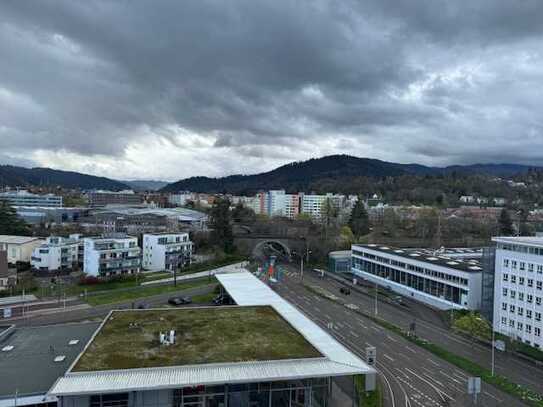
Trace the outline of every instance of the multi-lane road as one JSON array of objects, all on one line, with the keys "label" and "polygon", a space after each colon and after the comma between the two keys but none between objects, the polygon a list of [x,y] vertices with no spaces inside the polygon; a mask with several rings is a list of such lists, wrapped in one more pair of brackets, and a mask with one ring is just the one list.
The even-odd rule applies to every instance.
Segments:
[{"label": "multi-lane road", "polygon": [[[365,347],[374,345],[377,349],[377,365],[382,385],[386,405],[394,407],[409,407],[470,406],[474,400],[467,394],[468,373],[438,358],[431,353],[418,347],[400,336],[387,330],[361,315],[354,310],[313,293],[304,287],[297,272],[290,270],[285,273],[285,277],[276,287],[277,292],[337,338],[341,342],[361,357],[365,358]],[[477,406],[513,407],[526,405],[516,399],[484,382]],[[339,290],[336,282],[317,279],[307,275],[303,284],[319,285],[339,296]],[[363,295],[355,295],[348,296],[348,301],[352,308],[371,309]],[[404,322],[409,324],[411,319]]]}]

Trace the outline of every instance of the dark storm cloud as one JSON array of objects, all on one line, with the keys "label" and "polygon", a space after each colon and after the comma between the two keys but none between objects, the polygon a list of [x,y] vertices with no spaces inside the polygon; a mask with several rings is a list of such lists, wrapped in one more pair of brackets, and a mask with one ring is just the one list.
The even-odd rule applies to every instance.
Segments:
[{"label": "dark storm cloud", "polygon": [[[543,146],[539,108],[543,101],[536,87],[543,78],[542,31],[543,3],[535,0],[510,3],[491,1],[460,2],[442,1],[268,1],[188,1],[84,1],[0,2],[0,148],[9,156],[38,150],[110,157],[135,162],[126,149],[133,143],[166,144],[155,140],[168,139],[176,148],[194,151],[192,156],[222,149],[234,158],[255,156],[252,169],[260,169],[267,158],[286,161],[341,151],[346,144],[356,148],[344,152],[393,160],[432,163],[541,160],[528,152]],[[183,136],[173,128],[199,135],[196,139]],[[511,149],[510,137],[518,140]]]}]

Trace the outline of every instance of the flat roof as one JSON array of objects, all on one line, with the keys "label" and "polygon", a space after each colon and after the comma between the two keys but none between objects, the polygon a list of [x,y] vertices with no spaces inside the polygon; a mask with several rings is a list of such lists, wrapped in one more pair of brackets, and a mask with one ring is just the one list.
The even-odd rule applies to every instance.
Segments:
[{"label": "flat roof", "polygon": [[[18,397],[34,394],[45,394],[60,376],[62,376],[81,351],[98,326],[98,323],[76,323],[70,324],[54,325],[35,327],[14,328],[0,336],[0,406],[2,399],[13,398],[17,391]],[[57,356],[66,356],[62,361],[54,361]],[[70,340],[77,340],[78,342],[70,345]]]},{"label": "flat roof", "polygon": [[[166,366],[162,363],[156,367],[95,371],[69,371],[55,383],[48,394],[55,395],[76,395],[126,391],[153,390],[189,386],[231,383],[243,383],[290,380],[319,377],[342,376],[361,374],[375,374],[375,370],[349,351],[326,332],[306,317],[298,310],[272,291],[269,287],[248,272],[216,275],[218,279],[240,307],[222,307],[214,310],[242,309],[248,307],[255,310],[271,308],[292,328],[302,337],[317,351],[317,356],[300,358],[300,354],[296,358],[269,360],[255,360],[220,363],[205,363],[176,366]],[[267,338],[254,344],[241,338],[236,340],[239,346],[247,346],[252,349],[261,345],[265,347],[271,338]],[[269,349],[264,349],[266,353],[262,358],[270,358],[271,353]],[[219,345],[212,343],[206,343],[212,349]],[[220,338],[211,337],[210,342],[217,342]],[[166,308],[152,311],[169,312]],[[185,312],[186,310],[172,310],[172,312]],[[281,357],[287,357],[283,349]],[[72,365],[77,369],[78,361]],[[149,309],[136,312],[149,312]],[[304,346],[305,352],[311,349]],[[263,322],[268,321],[266,317]]]},{"label": "flat roof", "polygon": [[23,244],[31,242],[38,240],[40,240],[40,238],[36,237],[23,236],[7,235],[0,235],[0,243],[17,244]]},{"label": "flat roof", "polygon": [[535,236],[520,236],[516,237],[493,237],[492,240],[496,242],[512,244],[528,245],[530,246],[543,247],[543,237]]},{"label": "flat roof", "polygon": [[482,265],[480,260],[482,256],[482,248],[456,248],[434,249],[400,248],[391,246],[374,244],[356,244],[352,246],[354,249],[358,247],[375,251],[386,254],[390,256],[396,256],[415,261],[447,268],[469,273],[477,273],[482,272]]},{"label": "flat roof", "polygon": [[[197,308],[117,311],[111,313],[72,369],[71,372],[112,370],[219,363],[227,363],[322,357],[320,353],[278,314],[273,308],[268,306],[250,307],[235,307],[201,307]],[[167,346],[159,343],[159,332],[168,333],[174,329],[176,337],[174,344]]]}]

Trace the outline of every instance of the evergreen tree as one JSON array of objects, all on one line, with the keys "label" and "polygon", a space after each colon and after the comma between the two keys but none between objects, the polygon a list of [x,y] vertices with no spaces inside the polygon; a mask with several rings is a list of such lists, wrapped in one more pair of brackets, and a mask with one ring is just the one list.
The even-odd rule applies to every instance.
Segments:
[{"label": "evergreen tree", "polygon": [[503,208],[500,213],[500,215],[498,221],[499,227],[499,231],[500,235],[505,236],[512,236],[514,233],[513,222],[510,216],[509,211],[505,208]]},{"label": "evergreen tree", "polygon": [[232,229],[230,207],[230,201],[223,199],[217,199],[210,211],[210,225],[212,229],[211,237],[214,244],[222,248],[226,254],[234,252],[233,232]]},{"label": "evergreen tree", "polygon": [[364,206],[363,200],[359,197],[352,210],[350,218],[348,225],[351,230],[355,236],[362,236],[368,234],[370,230],[369,219],[368,214]]},{"label": "evergreen tree", "polygon": [[4,234],[7,235],[30,235],[30,229],[28,225],[25,221],[18,216],[15,209],[9,205],[6,201],[0,201],[0,235]]}]

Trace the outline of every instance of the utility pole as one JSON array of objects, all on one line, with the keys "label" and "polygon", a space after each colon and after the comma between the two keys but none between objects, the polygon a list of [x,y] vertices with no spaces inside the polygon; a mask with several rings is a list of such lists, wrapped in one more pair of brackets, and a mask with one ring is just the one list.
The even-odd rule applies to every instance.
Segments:
[{"label": "utility pole", "polygon": [[492,360],[491,373],[492,377],[494,376],[495,372],[495,332],[492,326]]},{"label": "utility pole", "polygon": [[378,286],[376,281],[375,286],[375,316],[379,315],[378,314]]},{"label": "utility pole", "polygon": [[300,257],[301,263],[300,262],[301,274],[301,280],[303,283],[304,271],[304,260],[303,256]]}]

